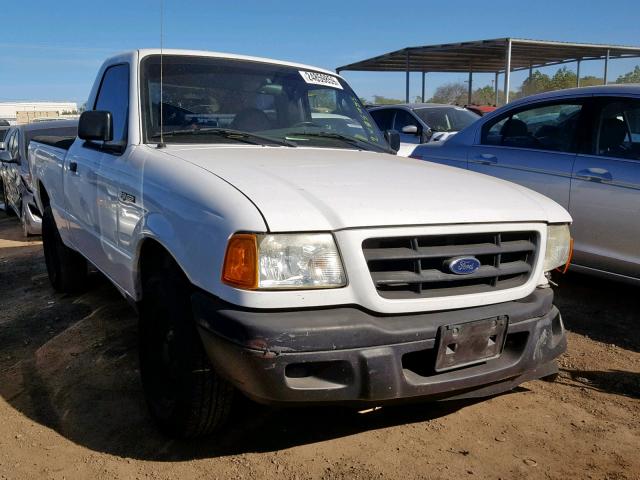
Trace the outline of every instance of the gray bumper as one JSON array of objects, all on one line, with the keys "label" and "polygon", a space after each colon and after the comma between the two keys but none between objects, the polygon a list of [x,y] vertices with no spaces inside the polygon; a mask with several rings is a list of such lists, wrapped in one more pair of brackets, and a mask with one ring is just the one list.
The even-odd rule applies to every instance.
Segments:
[{"label": "gray bumper", "polygon": [[[205,293],[194,293],[193,304],[200,334],[207,352],[217,371],[250,397],[263,403],[284,404],[328,403],[363,404],[380,404],[413,399],[432,399],[480,397],[507,391],[525,381],[550,375],[558,371],[554,359],[566,349],[565,333],[560,314],[552,304],[553,294],[550,289],[537,289],[533,294],[523,300],[462,310],[397,316],[379,316],[353,308],[275,312],[269,311],[244,311],[218,301]],[[502,315],[508,316],[509,322],[504,349],[499,357],[482,363],[441,373],[435,372],[434,366],[437,350],[437,333],[440,326],[484,319]]]}]

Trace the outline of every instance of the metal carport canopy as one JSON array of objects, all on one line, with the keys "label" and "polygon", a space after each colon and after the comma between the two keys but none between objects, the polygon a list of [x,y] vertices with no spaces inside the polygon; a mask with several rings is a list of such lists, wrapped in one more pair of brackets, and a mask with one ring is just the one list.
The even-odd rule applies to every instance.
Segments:
[{"label": "metal carport canopy", "polygon": [[[355,71],[420,72],[464,72],[475,73],[480,72],[499,73],[530,69],[579,61],[605,59],[605,84],[609,59],[640,57],[640,47],[613,45],[560,42],[512,38],[495,39],[445,44],[409,47],[336,68],[337,73],[348,70]],[[508,79],[509,75],[505,75],[505,94],[508,100]]]}]

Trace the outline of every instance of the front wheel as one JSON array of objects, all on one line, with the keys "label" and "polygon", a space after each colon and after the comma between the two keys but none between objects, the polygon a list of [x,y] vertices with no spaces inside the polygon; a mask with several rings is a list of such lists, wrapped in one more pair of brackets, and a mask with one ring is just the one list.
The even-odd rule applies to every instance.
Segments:
[{"label": "front wheel", "polygon": [[140,310],[140,368],[144,392],[152,417],[163,432],[173,437],[192,438],[209,434],[220,428],[229,417],[234,396],[234,388],[216,373],[205,352],[197,331],[191,310],[190,298],[191,288],[183,273],[170,258],[164,258],[153,266],[154,271],[143,283],[143,299]]},{"label": "front wheel", "polygon": [[76,293],[82,290],[86,284],[88,272],[87,263],[83,256],[66,246],[61,239],[50,205],[44,209],[42,224],[42,237],[45,260],[48,276],[51,284],[56,291],[64,293]]}]

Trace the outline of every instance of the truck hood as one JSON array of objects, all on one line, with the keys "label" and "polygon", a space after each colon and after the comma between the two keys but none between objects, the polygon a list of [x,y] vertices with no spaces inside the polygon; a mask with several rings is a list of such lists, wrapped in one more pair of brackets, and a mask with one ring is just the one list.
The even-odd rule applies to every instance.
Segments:
[{"label": "truck hood", "polygon": [[437,164],[385,154],[354,150],[338,149],[243,146],[170,146],[162,152],[184,159],[225,180],[243,193],[262,213],[270,231],[328,231],[349,228],[368,227],[469,223],[538,221],[554,223],[571,221],[568,213],[552,200],[523,187],[485,175]]}]

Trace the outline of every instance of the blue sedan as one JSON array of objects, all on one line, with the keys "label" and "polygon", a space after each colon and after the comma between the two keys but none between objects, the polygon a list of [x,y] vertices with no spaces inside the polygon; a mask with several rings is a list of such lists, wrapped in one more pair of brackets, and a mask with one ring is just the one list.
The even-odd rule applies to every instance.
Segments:
[{"label": "blue sedan", "polygon": [[640,284],[640,86],[609,85],[548,92],[515,101],[482,118],[442,144],[427,144],[418,146],[410,157],[467,169],[502,178],[528,187],[553,199],[568,210],[573,218],[572,233],[575,241],[572,269]]}]

